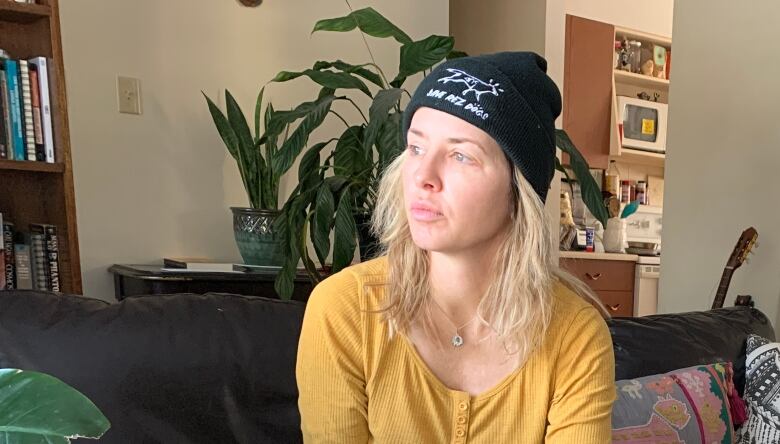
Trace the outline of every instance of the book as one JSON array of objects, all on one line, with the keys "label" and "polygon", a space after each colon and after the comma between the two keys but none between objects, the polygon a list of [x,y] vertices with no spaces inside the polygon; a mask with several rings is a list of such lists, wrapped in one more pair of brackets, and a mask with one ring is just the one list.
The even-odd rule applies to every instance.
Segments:
[{"label": "book", "polygon": [[0,281],[5,280],[5,284],[0,284],[0,289],[14,290],[17,286],[14,241],[14,224],[3,219],[2,213],[0,213],[0,227],[2,227],[2,236],[0,236],[0,243],[4,246],[0,246],[0,250],[5,250],[1,253],[0,262],[2,265],[2,273],[3,277],[0,277]]},{"label": "book", "polygon": [[[4,235],[4,229],[0,236],[0,270],[2,270],[2,273],[0,273],[0,290],[5,290],[7,285],[5,269],[5,258]],[[3,221],[3,215],[4,214],[0,213],[0,230],[4,226]]]},{"label": "book", "polygon": [[30,250],[33,287],[34,290],[48,291],[50,287],[50,282],[46,252],[45,232],[42,226],[38,224],[30,224]]},{"label": "book", "polygon": [[15,237],[14,247],[16,280],[16,288],[29,290],[34,288],[33,283],[30,246],[28,236],[25,236],[24,233],[18,232]]},{"label": "book", "polygon": [[200,257],[167,257],[163,259],[163,271],[194,271],[217,272],[233,272],[233,263],[225,263],[217,262],[212,259]]},{"label": "book", "polygon": [[49,163],[55,163],[55,158],[54,152],[55,148],[52,119],[51,96],[52,89],[50,87],[48,61],[46,57],[36,57],[29,60],[30,63],[36,66],[37,73],[41,113],[41,120],[45,157],[45,161]]},{"label": "book", "polygon": [[56,225],[44,224],[46,255],[47,261],[47,269],[49,273],[48,281],[49,285],[48,290],[56,292],[61,292],[59,266],[59,246]]},{"label": "book", "polygon": [[0,126],[0,159],[8,159],[9,148],[8,145],[9,138],[8,140],[9,131],[6,124],[8,122],[7,87],[5,77],[5,71],[4,62],[0,59],[0,119],[2,119],[2,123]]},{"label": "book", "polygon": [[28,60],[19,60],[19,81],[21,97],[21,110],[24,133],[24,137],[26,160],[32,161],[36,160],[34,126],[33,118],[32,101]]},{"label": "book", "polygon": [[37,66],[33,64],[29,64],[29,70],[32,106],[34,133],[35,155],[35,160],[40,161],[45,161],[45,150],[43,140],[42,117],[40,103],[39,83]]},{"label": "book", "polygon": [[6,71],[5,69],[9,101],[9,117],[11,129],[11,144],[13,147],[13,159],[18,160],[26,160],[26,147],[24,141],[24,131],[21,110],[21,101],[19,79],[19,65],[17,61],[8,58],[5,62]]}]

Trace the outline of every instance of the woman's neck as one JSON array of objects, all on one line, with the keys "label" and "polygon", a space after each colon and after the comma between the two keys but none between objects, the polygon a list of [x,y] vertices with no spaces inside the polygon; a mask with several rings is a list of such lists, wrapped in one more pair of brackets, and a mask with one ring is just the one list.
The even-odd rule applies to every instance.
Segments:
[{"label": "woman's neck", "polygon": [[489,286],[492,275],[491,271],[496,249],[485,249],[478,254],[464,254],[456,255],[434,252],[430,252],[430,265],[429,272],[432,296],[450,319],[459,325],[468,321],[474,317],[481,299]]}]

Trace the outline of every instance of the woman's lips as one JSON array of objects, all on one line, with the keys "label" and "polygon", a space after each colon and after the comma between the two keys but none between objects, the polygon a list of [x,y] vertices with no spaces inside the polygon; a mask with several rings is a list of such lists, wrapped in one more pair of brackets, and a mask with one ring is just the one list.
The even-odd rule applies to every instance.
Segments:
[{"label": "woman's lips", "polygon": [[423,205],[413,205],[411,209],[411,213],[413,218],[418,221],[433,221],[442,218],[444,215],[431,208]]}]

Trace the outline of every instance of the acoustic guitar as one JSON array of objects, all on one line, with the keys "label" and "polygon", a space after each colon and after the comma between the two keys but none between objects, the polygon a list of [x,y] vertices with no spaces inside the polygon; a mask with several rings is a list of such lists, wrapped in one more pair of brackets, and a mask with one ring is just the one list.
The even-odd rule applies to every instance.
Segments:
[{"label": "acoustic guitar", "polygon": [[[719,286],[711,308],[722,308],[734,271],[740,267],[747,259],[747,256],[752,253],[753,246],[757,247],[756,243],[758,234],[755,228],[751,227],[744,230],[732,252],[723,271]],[[748,295],[747,300],[740,300],[740,305],[747,305],[750,299]]]}]

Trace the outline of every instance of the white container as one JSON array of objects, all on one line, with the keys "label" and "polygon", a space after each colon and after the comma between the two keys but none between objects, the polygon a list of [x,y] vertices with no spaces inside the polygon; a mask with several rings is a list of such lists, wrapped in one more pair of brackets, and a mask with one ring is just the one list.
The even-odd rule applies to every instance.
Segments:
[{"label": "white container", "polygon": [[627,247],[626,220],[618,217],[614,217],[608,219],[606,228],[603,235],[603,244],[605,252],[618,253],[624,253]]}]

